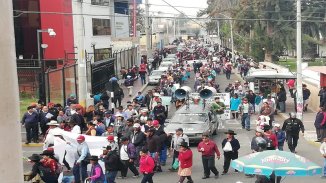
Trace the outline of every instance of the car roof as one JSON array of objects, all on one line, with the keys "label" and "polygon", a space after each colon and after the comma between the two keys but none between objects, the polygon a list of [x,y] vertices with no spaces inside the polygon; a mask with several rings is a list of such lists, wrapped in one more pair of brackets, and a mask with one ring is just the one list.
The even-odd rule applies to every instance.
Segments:
[{"label": "car roof", "polygon": [[175,112],[176,114],[181,113],[207,113],[210,111],[207,108],[205,109],[204,110],[202,105],[199,105],[189,104],[189,108],[188,110],[186,105],[185,105],[180,108]]}]

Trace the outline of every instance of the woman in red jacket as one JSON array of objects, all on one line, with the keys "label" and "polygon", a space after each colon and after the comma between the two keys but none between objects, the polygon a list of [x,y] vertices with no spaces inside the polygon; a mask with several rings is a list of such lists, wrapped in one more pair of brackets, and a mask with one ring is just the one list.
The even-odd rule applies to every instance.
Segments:
[{"label": "woman in red jacket", "polygon": [[153,183],[153,179],[152,178],[154,174],[154,170],[153,172],[155,166],[154,159],[150,156],[148,154],[148,150],[144,148],[140,151],[140,159],[139,166],[139,170],[144,176],[141,182],[142,183]]},{"label": "woman in red jacket", "polygon": [[191,150],[189,149],[188,144],[187,142],[183,142],[180,144],[179,157],[178,155],[179,165],[179,169],[178,174],[180,177],[179,182],[177,183],[183,183],[186,178],[188,179],[187,183],[193,183],[193,181],[191,177],[192,171],[192,161],[193,155]]}]

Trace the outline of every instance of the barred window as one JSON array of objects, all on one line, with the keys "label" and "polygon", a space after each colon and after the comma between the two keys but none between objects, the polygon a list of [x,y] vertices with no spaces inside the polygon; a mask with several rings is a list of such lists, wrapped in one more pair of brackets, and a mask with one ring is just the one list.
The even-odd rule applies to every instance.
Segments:
[{"label": "barred window", "polygon": [[102,35],[111,35],[111,30],[110,19],[99,19],[93,18],[92,21],[93,32],[93,36]]},{"label": "barred window", "polygon": [[91,4],[93,5],[108,6],[109,6],[110,0],[91,0]]}]

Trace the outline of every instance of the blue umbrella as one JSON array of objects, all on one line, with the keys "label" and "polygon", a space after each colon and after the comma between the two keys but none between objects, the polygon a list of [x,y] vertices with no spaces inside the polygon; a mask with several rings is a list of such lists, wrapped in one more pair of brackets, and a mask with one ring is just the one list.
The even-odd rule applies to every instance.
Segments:
[{"label": "blue umbrella", "polygon": [[276,176],[310,176],[317,175],[322,173],[322,168],[316,164],[305,158],[296,154],[284,151],[274,150],[269,150],[261,152],[253,153],[235,160],[231,161],[231,167],[237,170],[246,174],[264,175],[269,176],[274,172]]}]

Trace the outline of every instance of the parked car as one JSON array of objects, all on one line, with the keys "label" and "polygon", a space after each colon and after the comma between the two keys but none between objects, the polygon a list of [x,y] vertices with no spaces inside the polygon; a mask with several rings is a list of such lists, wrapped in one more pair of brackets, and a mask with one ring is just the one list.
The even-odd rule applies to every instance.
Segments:
[{"label": "parked car", "polygon": [[162,62],[158,69],[158,70],[167,71],[168,71],[173,64],[173,62]]},{"label": "parked car", "polygon": [[148,83],[149,85],[154,84],[159,84],[159,82],[161,78],[161,76],[166,72],[163,70],[153,70],[150,75],[148,81]]}]

